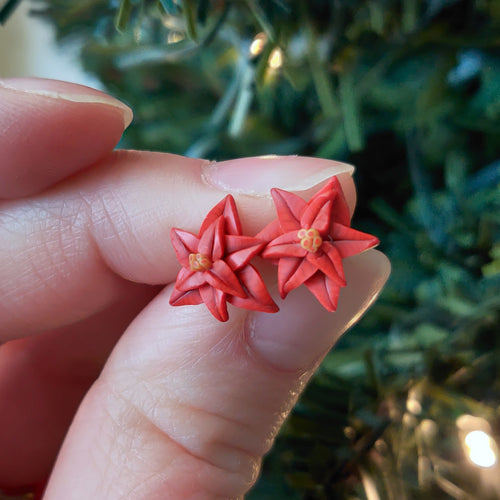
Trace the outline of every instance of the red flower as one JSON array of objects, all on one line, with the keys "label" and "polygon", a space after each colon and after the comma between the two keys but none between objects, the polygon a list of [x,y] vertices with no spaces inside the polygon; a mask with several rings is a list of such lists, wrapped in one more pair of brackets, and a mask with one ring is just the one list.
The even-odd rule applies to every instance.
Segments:
[{"label": "red flower", "polygon": [[278,308],[270,296],[257,270],[249,264],[250,260],[262,250],[266,243],[259,239],[242,235],[241,225],[233,197],[229,195],[220,202],[208,213],[197,236],[189,232],[174,227],[171,231],[172,243],[179,262],[183,266],[178,275],[169,303],[175,306],[205,304],[217,320],[228,321],[227,302],[241,308],[267,312],[277,312]]},{"label": "red flower", "polygon": [[278,264],[278,283],[281,297],[285,298],[288,293],[302,284],[306,285],[324,307],[329,311],[336,311],[340,288],[346,285],[342,262],[342,259],[362,252],[377,245],[379,241],[376,237],[350,228],[350,214],[339,182],[335,176],[308,202],[293,193],[273,188],[271,192],[276,206],[278,218],[263,229],[256,237],[269,241],[261,256],[272,260]]}]

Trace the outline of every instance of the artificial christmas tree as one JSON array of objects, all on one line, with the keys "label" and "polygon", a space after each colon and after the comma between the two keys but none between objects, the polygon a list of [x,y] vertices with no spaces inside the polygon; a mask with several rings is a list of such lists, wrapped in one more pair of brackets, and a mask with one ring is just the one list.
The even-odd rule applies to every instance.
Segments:
[{"label": "artificial christmas tree", "polygon": [[[500,331],[500,63],[499,48],[500,10],[497,2],[465,0],[311,0],[139,0],[71,2],[62,0],[31,1],[34,12],[55,24],[60,42],[77,37],[82,43],[81,61],[86,70],[99,77],[109,91],[133,106],[136,118],[122,140],[122,147],[160,150],[216,159],[263,154],[304,154],[355,163],[359,190],[356,227],[378,236],[393,265],[393,274],[379,301],[327,358],[297,406],[265,462],[261,477],[249,499],[401,499],[500,498],[497,442],[500,436]],[[3,18],[17,2],[8,1]]]}]

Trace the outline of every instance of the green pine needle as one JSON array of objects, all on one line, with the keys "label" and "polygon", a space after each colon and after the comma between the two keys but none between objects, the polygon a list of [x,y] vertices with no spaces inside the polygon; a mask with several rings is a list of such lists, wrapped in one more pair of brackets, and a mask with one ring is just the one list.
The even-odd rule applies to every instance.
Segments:
[{"label": "green pine needle", "polygon": [[19,5],[21,1],[22,0],[7,0],[7,1],[4,6],[0,9],[0,24],[5,24],[14,11]]},{"label": "green pine needle", "polygon": [[115,27],[119,32],[123,32],[127,27],[129,23],[132,10],[132,4],[131,0],[121,0],[119,9],[115,18]]},{"label": "green pine needle", "polygon": [[186,22],[186,31],[188,38],[194,41],[198,41],[198,36],[196,26],[196,8],[194,0],[183,0],[182,6],[183,10],[184,17]]},{"label": "green pine needle", "polygon": [[353,76],[351,72],[348,72],[339,74],[339,92],[340,102],[344,120],[344,128],[347,142],[350,150],[353,151],[359,151],[363,148],[364,142],[361,130],[360,118],[358,110],[358,105],[355,93]]}]

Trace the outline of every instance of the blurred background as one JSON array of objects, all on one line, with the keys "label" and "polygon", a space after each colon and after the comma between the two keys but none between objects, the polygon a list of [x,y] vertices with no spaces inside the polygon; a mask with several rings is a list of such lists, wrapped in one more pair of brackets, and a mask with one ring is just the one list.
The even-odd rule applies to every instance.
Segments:
[{"label": "blurred background", "polygon": [[[79,57],[79,47],[77,43],[68,43],[61,47],[56,44],[54,28],[48,23],[29,15],[31,6],[29,1],[23,1],[14,9],[9,17],[9,21],[0,26],[0,78],[12,77],[35,76],[65,80],[84,84],[98,88],[102,87],[98,79],[87,73],[81,68]],[[8,3],[0,1],[0,8]]]},{"label": "blurred background", "polygon": [[263,468],[261,477],[248,499],[370,500],[461,499],[500,499],[500,331],[500,2],[493,0],[189,0],[11,0],[0,2],[0,76],[34,75],[65,79],[103,88],[130,104],[136,115],[120,146],[165,151],[214,159],[265,154],[308,154],[355,164],[359,198],[354,227],[377,235],[393,264],[393,274],[380,299],[326,359],[282,431]]}]

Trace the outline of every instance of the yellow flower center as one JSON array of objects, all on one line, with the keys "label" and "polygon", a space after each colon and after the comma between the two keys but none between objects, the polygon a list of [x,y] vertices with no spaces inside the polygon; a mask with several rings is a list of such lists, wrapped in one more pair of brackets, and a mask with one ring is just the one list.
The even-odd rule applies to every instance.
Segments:
[{"label": "yellow flower center", "polygon": [[208,257],[202,254],[198,253],[191,253],[189,256],[189,262],[191,271],[206,271],[212,267],[212,263]]},{"label": "yellow flower center", "polygon": [[309,229],[302,229],[298,231],[298,238],[300,239],[300,243],[301,247],[314,254],[319,249],[323,242],[320,232],[313,228]]}]

